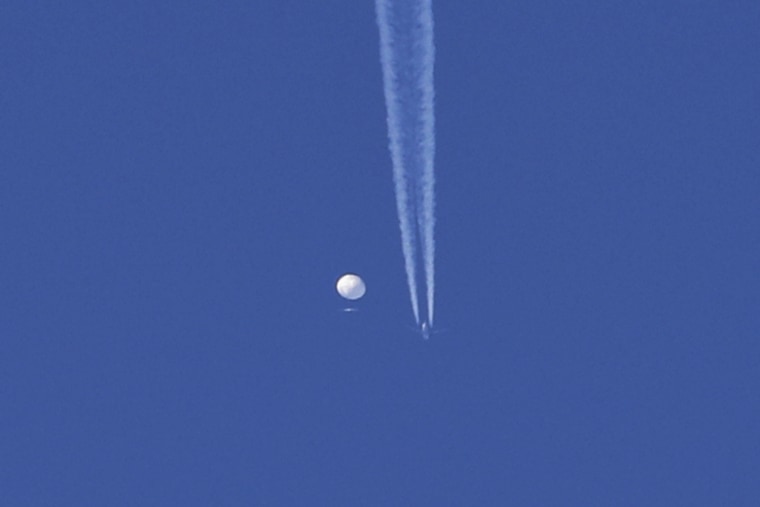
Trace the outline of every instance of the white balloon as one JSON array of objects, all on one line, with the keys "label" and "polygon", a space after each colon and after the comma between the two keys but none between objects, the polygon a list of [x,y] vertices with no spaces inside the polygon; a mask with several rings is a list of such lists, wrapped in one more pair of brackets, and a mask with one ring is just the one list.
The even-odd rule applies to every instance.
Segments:
[{"label": "white balloon", "polygon": [[366,287],[364,282],[358,275],[352,274],[345,274],[338,279],[336,286],[337,292],[343,297],[350,300],[357,300],[364,296],[366,292]]}]

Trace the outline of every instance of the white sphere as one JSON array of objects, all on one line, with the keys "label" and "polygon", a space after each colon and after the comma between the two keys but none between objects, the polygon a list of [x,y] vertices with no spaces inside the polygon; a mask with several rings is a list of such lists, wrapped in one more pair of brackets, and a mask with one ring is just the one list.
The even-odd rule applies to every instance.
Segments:
[{"label": "white sphere", "polygon": [[345,274],[338,279],[336,286],[337,292],[344,298],[351,300],[357,300],[364,296],[366,292],[366,287],[364,282],[358,275],[352,274]]}]

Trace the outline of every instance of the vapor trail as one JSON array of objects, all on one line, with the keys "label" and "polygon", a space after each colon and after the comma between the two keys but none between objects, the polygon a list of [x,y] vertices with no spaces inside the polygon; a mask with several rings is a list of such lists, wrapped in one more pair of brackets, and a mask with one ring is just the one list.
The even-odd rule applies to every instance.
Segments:
[{"label": "vapor trail", "polygon": [[[434,303],[434,153],[435,148],[433,67],[434,59],[432,0],[376,0],[377,21],[380,33],[380,48],[388,122],[389,145],[392,159],[403,252],[412,306],[416,322],[420,323],[417,282],[417,264],[422,262],[427,292],[427,321],[432,326]],[[416,249],[421,243],[421,257]]]}]

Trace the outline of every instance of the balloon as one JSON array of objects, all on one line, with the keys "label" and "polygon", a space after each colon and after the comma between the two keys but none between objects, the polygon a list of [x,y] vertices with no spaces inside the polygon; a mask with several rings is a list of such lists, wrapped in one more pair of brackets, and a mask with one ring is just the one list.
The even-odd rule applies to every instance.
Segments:
[{"label": "balloon", "polygon": [[344,299],[355,300],[360,299],[366,292],[366,287],[364,282],[358,275],[352,274],[345,274],[338,279],[336,286],[337,291]]}]

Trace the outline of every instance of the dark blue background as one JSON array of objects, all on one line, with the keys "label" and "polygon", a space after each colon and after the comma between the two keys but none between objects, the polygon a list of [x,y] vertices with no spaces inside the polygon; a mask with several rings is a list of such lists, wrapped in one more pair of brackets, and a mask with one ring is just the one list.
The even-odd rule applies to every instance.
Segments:
[{"label": "dark blue background", "polygon": [[[424,343],[412,330],[392,185],[373,1],[91,2],[5,2],[0,9],[0,232],[0,493],[3,505],[283,505],[756,506],[760,500],[760,261],[760,99],[760,3],[711,1],[572,2],[436,1],[437,173],[437,324],[449,330]],[[345,270],[362,274],[369,288],[356,313],[345,314],[333,282]]]}]

